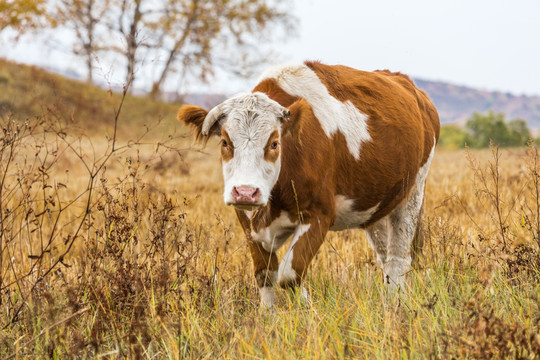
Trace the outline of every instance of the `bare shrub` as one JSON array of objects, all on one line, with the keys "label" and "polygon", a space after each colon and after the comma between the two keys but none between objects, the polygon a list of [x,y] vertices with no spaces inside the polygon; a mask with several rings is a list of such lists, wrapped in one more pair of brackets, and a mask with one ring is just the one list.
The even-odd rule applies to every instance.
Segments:
[{"label": "bare shrub", "polygon": [[523,203],[521,204],[520,211],[521,218],[520,223],[521,227],[528,233],[529,241],[519,244],[512,252],[513,257],[508,262],[510,276],[521,271],[536,278],[536,280],[540,279],[540,156],[538,148],[531,142],[527,150],[526,173],[528,180]]},{"label": "bare shrub", "polygon": [[[501,155],[497,147],[491,147],[491,157],[485,164],[479,161],[468,151],[467,158],[474,176],[473,191],[475,198],[471,200],[457,196],[452,199],[466,212],[476,232],[476,237],[464,236],[460,250],[452,253],[469,260],[460,273],[475,274],[476,295],[468,299],[457,299],[458,308],[464,309],[462,316],[463,322],[450,327],[442,335],[444,348],[442,353],[449,358],[463,358],[486,359],[499,358],[532,359],[537,357],[540,352],[540,340],[537,329],[540,325],[540,318],[534,315],[538,310],[538,300],[534,290],[538,285],[540,270],[540,248],[538,240],[540,217],[540,165],[537,148],[531,144],[521,156],[522,164],[519,168],[519,175],[510,175],[500,164]],[[526,296],[520,300],[520,305],[536,304],[536,310],[527,308],[526,322],[518,322],[512,317],[503,317],[497,314],[501,311],[501,302],[498,306],[490,301],[496,295],[494,288],[506,287],[515,291],[521,290]],[[447,235],[453,233],[447,229],[438,232]],[[490,221],[480,220],[487,217]],[[437,236],[444,239],[445,235]]]},{"label": "bare shrub", "polygon": [[[524,165],[519,176],[508,176],[500,166],[500,159],[501,155],[498,147],[491,146],[491,160],[485,165],[477,161],[471,153],[467,151],[467,158],[474,175],[474,190],[476,211],[468,208],[466,200],[458,198],[457,200],[476,226],[478,242],[470,244],[475,250],[475,256],[504,267],[509,277],[519,276],[521,272],[538,278],[540,266],[540,243],[538,239],[540,232],[540,163],[538,155],[538,148],[531,143],[522,157]],[[477,215],[478,209],[482,209],[482,215],[487,215],[492,221],[487,225],[481,225],[474,219]],[[513,191],[507,189],[518,189]]]},{"label": "bare shrub", "polygon": [[[158,163],[173,156],[182,159],[184,151],[177,138],[169,137],[164,141],[144,141],[151,132],[151,127],[138,139],[122,142],[117,135],[118,118],[122,108],[121,101],[112,120],[113,136],[100,143],[70,130],[70,122],[51,110],[22,122],[11,116],[1,119],[0,158],[0,303],[2,307],[0,353],[12,356],[35,353],[64,357],[78,356],[83,353],[96,355],[104,348],[125,356],[140,358],[162,329],[155,324],[182,309],[186,287],[205,289],[206,276],[198,277],[193,261],[199,248],[192,244],[198,235],[185,224],[186,199],[172,198],[146,180],[148,170],[164,167]],[[180,321],[168,321],[167,332],[175,328],[180,332]],[[188,172],[184,161],[182,172]],[[43,342],[35,341],[42,336]]]}]

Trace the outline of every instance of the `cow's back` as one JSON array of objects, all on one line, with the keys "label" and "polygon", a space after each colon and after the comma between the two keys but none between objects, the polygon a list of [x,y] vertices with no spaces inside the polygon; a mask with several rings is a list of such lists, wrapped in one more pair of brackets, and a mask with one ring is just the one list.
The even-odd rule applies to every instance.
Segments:
[{"label": "cow's back", "polygon": [[[367,117],[358,117],[360,121],[365,121],[369,137],[362,133],[362,127],[354,128],[346,134],[339,130],[330,135],[333,145],[333,185],[334,195],[343,199],[353,200],[354,210],[361,212],[374,210],[369,219],[363,226],[367,226],[386,215],[405,198],[414,184],[419,169],[428,159],[439,133],[439,120],[436,110],[425,94],[416,88],[412,81],[405,75],[385,71],[366,72],[340,65],[325,65],[318,62],[306,62],[305,65],[313,72],[328,91],[329,95],[345,104],[353,104],[356,109]],[[313,89],[301,89],[303,83],[300,77],[305,75],[305,70],[297,71],[292,67],[288,70],[279,70],[266,76],[254,90],[264,92],[284,106],[289,106],[303,97],[314,107],[317,97],[310,98]],[[362,139],[353,144],[359,144],[359,154],[350,147],[351,137],[357,136]],[[308,96],[300,96],[304,91]],[[318,118],[313,121],[324,121]],[[299,81],[294,81],[297,75]]]}]

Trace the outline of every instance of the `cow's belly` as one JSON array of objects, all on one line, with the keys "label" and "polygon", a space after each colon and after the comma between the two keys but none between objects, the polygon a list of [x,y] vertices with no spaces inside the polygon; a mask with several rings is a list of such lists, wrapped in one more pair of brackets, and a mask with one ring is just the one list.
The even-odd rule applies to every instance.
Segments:
[{"label": "cow's belly", "polygon": [[378,210],[380,203],[364,211],[354,211],[354,200],[338,194],[335,198],[336,212],[336,220],[334,224],[329,230],[335,231],[358,228],[360,228],[371,219],[374,213]]}]

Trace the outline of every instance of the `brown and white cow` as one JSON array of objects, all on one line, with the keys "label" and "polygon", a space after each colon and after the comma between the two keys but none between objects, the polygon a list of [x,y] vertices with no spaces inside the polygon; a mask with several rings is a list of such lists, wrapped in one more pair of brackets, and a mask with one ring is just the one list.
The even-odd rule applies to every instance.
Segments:
[{"label": "brown and white cow", "polygon": [[[232,97],[208,112],[198,106],[182,106],[177,118],[195,128],[197,139],[204,142],[211,136],[220,136],[224,184],[224,200],[227,205],[233,205],[246,235],[253,260],[256,280],[260,290],[262,306],[272,306],[275,300],[274,283],[284,286],[298,285],[328,232],[356,228],[364,228],[385,275],[385,281],[392,286],[400,286],[411,265],[411,245],[423,207],[424,186],[439,134],[439,120],[437,111],[424,92],[418,89],[406,75],[385,71],[366,72],[343,66],[328,66],[315,61],[302,64],[276,67],[266,72],[251,93],[245,93]],[[279,264],[276,252],[292,234],[292,240],[282,260]]]}]

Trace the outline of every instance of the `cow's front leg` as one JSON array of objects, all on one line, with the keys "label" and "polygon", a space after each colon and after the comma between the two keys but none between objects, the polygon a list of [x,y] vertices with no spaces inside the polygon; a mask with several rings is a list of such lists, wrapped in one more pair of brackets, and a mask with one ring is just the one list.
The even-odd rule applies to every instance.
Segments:
[{"label": "cow's front leg", "polygon": [[[316,254],[322,243],[329,228],[331,219],[325,216],[313,216],[309,222],[304,222],[298,225],[295,231],[289,247],[282,260],[279,266],[278,273],[278,282],[281,287],[293,287],[299,285],[306,272],[311,261]],[[304,290],[303,293],[307,294]]]},{"label": "cow's front leg", "polygon": [[249,246],[253,261],[255,273],[255,277],[260,293],[261,307],[266,308],[272,307],[275,302],[275,294],[273,284],[274,286],[276,272],[278,268],[278,262],[276,254],[273,252],[269,252],[265,250],[261,243],[249,239]]},{"label": "cow's front leg", "polygon": [[277,257],[274,251],[278,249],[264,247],[265,242],[267,243],[271,236],[269,232],[261,230],[260,234],[253,232],[252,229],[250,215],[244,211],[236,209],[236,213],[240,223],[246,235],[250,252],[253,260],[255,278],[260,292],[261,307],[266,308],[272,307],[275,302],[275,297],[274,286],[278,265]]}]

